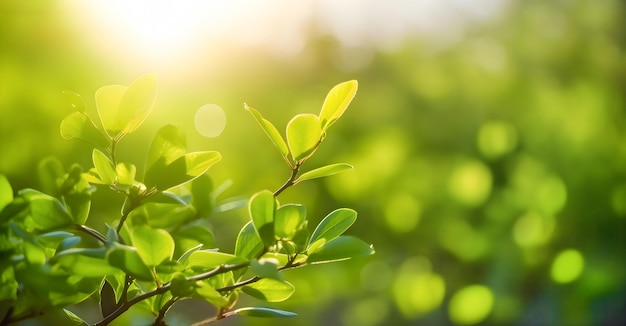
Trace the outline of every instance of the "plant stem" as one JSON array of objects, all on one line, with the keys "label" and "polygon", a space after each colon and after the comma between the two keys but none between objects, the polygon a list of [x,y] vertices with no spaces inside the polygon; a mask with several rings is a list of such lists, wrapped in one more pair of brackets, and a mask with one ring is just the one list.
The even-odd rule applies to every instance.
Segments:
[{"label": "plant stem", "polygon": [[153,325],[156,326],[160,326],[166,314],[174,303],[178,301],[181,298],[177,297],[172,297],[171,299],[167,301],[159,311],[159,314],[155,320]]},{"label": "plant stem", "polygon": [[101,234],[95,230],[94,230],[83,225],[77,224],[75,226],[77,230],[81,231],[94,238],[102,243],[106,243],[106,238]]},{"label": "plant stem", "polygon": [[274,197],[276,197],[290,186],[294,185],[294,181],[295,181],[300,168],[303,162],[304,161],[299,161],[301,162],[296,162],[295,166],[292,168],[292,172],[290,177],[289,178],[279,189],[274,192]]}]

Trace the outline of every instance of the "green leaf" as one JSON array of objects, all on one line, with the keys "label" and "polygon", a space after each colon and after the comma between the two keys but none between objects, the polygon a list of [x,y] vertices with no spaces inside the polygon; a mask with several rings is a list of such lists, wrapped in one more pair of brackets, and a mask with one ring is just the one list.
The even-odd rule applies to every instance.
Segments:
[{"label": "green leaf", "polygon": [[327,242],[315,251],[309,254],[307,261],[307,263],[313,264],[340,261],[358,257],[367,256],[373,254],[374,250],[372,246],[353,236],[340,236]]},{"label": "green leaf", "polygon": [[298,314],[292,312],[274,309],[261,307],[244,307],[232,311],[231,313],[233,314],[252,317],[271,318],[277,318],[294,317]]},{"label": "green leaf", "polygon": [[304,205],[296,204],[287,204],[277,209],[274,220],[274,228],[275,236],[280,239],[292,239],[300,228],[306,217],[306,208]]},{"label": "green leaf", "polygon": [[145,264],[149,267],[158,265],[167,260],[171,260],[173,255],[175,246],[174,241],[170,234],[166,231],[161,229],[154,229],[145,225],[143,226],[135,227],[131,235],[132,243],[136,248],[139,255]]},{"label": "green leaf", "polygon": [[251,220],[240,230],[236,241],[235,252],[236,256],[248,259],[255,257],[263,250],[263,243],[260,238]]},{"label": "green leaf", "polygon": [[272,192],[268,190],[264,190],[257,193],[252,196],[249,203],[249,213],[254,226],[259,236],[266,247],[273,245],[274,241],[274,216],[276,208],[276,201]]},{"label": "green leaf", "polygon": [[147,168],[144,180],[145,184],[149,188],[153,186],[160,190],[165,190],[182,184],[190,181],[205,173],[211,166],[221,160],[221,156],[218,152],[212,151],[198,152],[185,154],[185,140],[184,135],[180,126],[168,125],[158,131],[152,142],[149,152],[146,166]]},{"label": "green leaf", "polygon": [[106,280],[104,280],[100,290],[100,309],[103,316],[107,316],[112,313],[117,309],[119,305],[117,304],[116,295],[115,291],[112,286],[111,283]]},{"label": "green leaf", "polygon": [[96,92],[96,103],[99,116],[108,135],[115,139],[120,135],[131,133],[140,126],[149,114],[152,109],[156,95],[157,80],[155,75],[149,74],[138,78],[127,87],[119,85],[111,85],[100,88]]},{"label": "green leaf", "polygon": [[196,215],[196,211],[194,207],[190,205],[186,205],[149,202],[132,211],[129,215],[129,217],[133,222],[134,225],[147,224],[155,228],[174,228],[179,227],[183,224],[193,219]]},{"label": "green leaf", "polygon": [[204,248],[212,248],[215,244],[214,235],[207,225],[209,223],[201,220],[189,225],[186,225],[182,228],[174,232],[173,234],[176,244],[176,249],[181,252],[201,244]]},{"label": "green leaf", "polygon": [[6,206],[13,201],[13,191],[11,186],[8,180],[5,175],[1,174],[0,175],[0,211]]},{"label": "green leaf", "polygon": [[287,135],[287,139],[291,154],[294,161],[299,161],[308,157],[317,147],[321,139],[322,132],[319,118],[313,114],[298,114],[288,122],[286,133]]},{"label": "green leaf", "polygon": [[69,139],[76,138],[90,143],[96,146],[104,148],[108,146],[109,141],[105,135],[100,131],[89,117],[85,113],[79,112],[73,112],[63,119],[60,126],[60,132],[62,137],[67,140]]},{"label": "green leaf", "polygon": [[72,193],[63,196],[64,201],[67,209],[71,216],[74,223],[79,224],[84,224],[88,218],[91,206],[91,195],[84,193]]},{"label": "green leaf", "polygon": [[230,254],[214,251],[205,250],[201,250],[192,253],[189,257],[185,268],[194,270],[194,269],[206,271],[217,267],[221,265],[230,264],[234,264],[246,262],[247,260]]},{"label": "green leaf", "polygon": [[200,244],[193,247],[184,252],[177,260],[180,263],[184,265],[186,265],[189,258],[191,254],[201,249],[203,245],[201,244]]},{"label": "green leaf", "polygon": [[337,163],[322,167],[303,173],[300,177],[296,179],[294,183],[298,183],[302,181],[329,176],[339,173],[343,171],[353,169],[353,166],[345,163]]},{"label": "green leaf", "polygon": [[92,158],[94,166],[102,182],[107,185],[112,185],[116,183],[117,179],[117,175],[112,163],[107,156],[98,149],[93,150]]},{"label": "green leaf", "polygon": [[57,265],[61,267],[70,274],[85,277],[101,277],[118,272],[118,270],[114,267],[104,258],[104,251],[102,251],[103,257],[92,257],[93,253],[89,253],[89,255],[82,254],[86,252],[79,249],[66,254],[64,254],[55,258]]},{"label": "green leaf", "polygon": [[35,223],[35,227],[42,230],[57,228],[72,224],[73,220],[66,208],[58,199],[31,189],[21,190],[20,194],[24,196],[29,203],[30,215]]},{"label": "green leaf", "polygon": [[263,258],[259,260],[253,258],[250,262],[250,268],[255,275],[262,278],[268,278],[275,279],[280,281],[284,281],[284,275],[278,269],[278,265],[279,263],[277,259],[271,258]]},{"label": "green leaf", "polygon": [[195,290],[196,296],[209,302],[217,307],[225,307],[229,305],[228,300],[221,295],[218,291],[206,282],[200,281],[195,282]]},{"label": "green leaf", "polygon": [[191,188],[192,200],[191,204],[195,207],[200,216],[209,216],[212,211],[213,207],[213,201],[211,197],[211,193],[214,189],[212,180],[209,176],[205,174],[195,179],[191,184]]},{"label": "green leaf", "polygon": [[135,248],[122,245],[115,245],[110,250],[107,256],[107,259],[111,265],[120,269],[134,277],[140,280],[149,281],[153,280],[152,274],[150,270],[142,260]]},{"label": "green leaf", "polygon": [[265,278],[251,284],[244,286],[241,288],[243,292],[253,297],[269,302],[278,302],[286,300],[292,295],[296,288],[289,282],[269,278]]},{"label": "green leaf", "polygon": [[66,99],[68,103],[74,110],[80,112],[84,112],[85,110],[85,103],[80,94],[71,91],[65,90],[66,91],[62,91],[62,93]]},{"label": "green leaf", "polygon": [[276,128],[271,122],[263,118],[260,113],[256,110],[246,105],[245,104],[245,109],[252,114],[252,115],[259,124],[268,137],[283,156],[283,157],[288,158],[289,150],[285,141]]},{"label": "green leaf", "polygon": [[118,163],[115,169],[115,171],[117,178],[117,183],[120,185],[128,186],[128,187],[132,186],[135,180],[136,173],[136,169],[135,165],[128,163]]},{"label": "green leaf", "polygon": [[183,273],[178,272],[173,275],[171,282],[171,292],[173,296],[181,297],[182,298],[191,296],[194,292],[195,288],[193,281],[188,281]]},{"label": "green leaf", "polygon": [[311,237],[309,242],[309,246],[320,239],[325,239],[327,242],[337,237],[345,232],[357,219],[357,212],[351,209],[345,208],[340,208],[330,213],[318,224]]},{"label": "green leaf", "polygon": [[341,83],[332,88],[328,94],[324,102],[319,116],[321,123],[321,127],[323,134],[335,122],[340,118],[345,111],[355,95],[358,88],[358,82],[355,80],[345,82]]}]

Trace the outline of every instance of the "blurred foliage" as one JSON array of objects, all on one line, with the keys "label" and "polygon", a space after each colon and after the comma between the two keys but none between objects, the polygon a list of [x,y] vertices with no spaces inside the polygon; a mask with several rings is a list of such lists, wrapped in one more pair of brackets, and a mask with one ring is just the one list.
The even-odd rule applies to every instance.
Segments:
[{"label": "blurred foliage", "polygon": [[[502,324],[599,325],[623,324],[626,319],[625,233],[626,215],[626,22],[626,5],[619,0],[516,1],[496,20],[468,26],[456,42],[443,46],[431,38],[409,37],[396,49],[351,49],[312,26],[305,48],[294,56],[275,56],[260,48],[226,47],[186,70],[164,73],[144,62],[120,63],[98,53],[83,42],[77,27],[68,22],[54,2],[0,1],[0,172],[6,174],[16,189],[37,185],[31,172],[43,156],[56,155],[68,166],[73,161],[86,165],[85,146],[61,139],[57,124],[69,111],[60,92],[68,89],[84,95],[91,110],[94,101],[86,96],[103,84],[125,83],[146,72],[159,73],[161,84],[153,118],[120,146],[120,155],[142,161],[148,149],[137,147],[164,122],[178,122],[188,129],[191,150],[219,150],[224,158],[211,174],[218,184],[233,175],[232,195],[249,194],[256,189],[280,186],[281,156],[267,157],[266,152],[272,147],[243,108],[245,102],[263,112],[282,131],[294,112],[316,112],[328,86],[347,79],[359,79],[360,91],[343,121],[334,127],[335,139],[320,149],[310,166],[328,164],[324,156],[332,154],[354,165],[356,170],[328,179],[327,183],[312,182],[285,193],[285,203],[290,196],[306,197],[317,210],[309,213],[314,224],[339,203],[361,212],[352,232],[376,245],[377,254],[368,259],[292,272],[298,292],[280,308],[299,312],[298,325]],[[218,139],[207,139],[194,132],[194,111],[206,103],[217,103],[227,114],[226,128]],[[215,218],[214,231],[235,234],[245,219],[245,213]],[[185,314],[198,313],[204,308],[173,307],[181,313],[170,322],[185,324]],[[245,320],[232,318],[224,324],[245,324]]]}]

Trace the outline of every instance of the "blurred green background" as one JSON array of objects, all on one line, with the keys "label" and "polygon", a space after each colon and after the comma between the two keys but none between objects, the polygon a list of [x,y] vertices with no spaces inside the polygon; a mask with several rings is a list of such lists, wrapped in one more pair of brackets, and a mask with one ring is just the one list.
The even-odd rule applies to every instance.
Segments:
[{"label": "blurred green background", "polygon": [[[290,174],[281,158],[243,107],[244,102],[259,110],[281,130],[295,113],[317,113],[330,87],[349,78],[359,80],[359,92],[344,116],[331,130],[322,147],[307,165],[311,168],[327,163],[350,162],[356,170],[323,180],[302,184],[281,195],[281,202],[299,201],[307,204],[312,224],[337,207],[350,207],[359,211],[359,220],[349,232],[375,245],[376,255],[363,259],[291,271],[286,275],[296,286],[296,293],[289,301],[271,306],[298,312],[298,319],[280,320],[229,318],[222,325],[626,325],[626,3],[618,0],[520,1],[509,0],[469,1],[252,1],[244,3],[197,2],[41,1],[1,0],[0,5],[0,173],[6,174],[16,189],[39,186],[34,172],[40,159],[54,154],[67,166],[74,162],[90,166],[90,147],[76,141],[64,141],[59,134],[59,122],[71,111],[60,92],[70,90],[82,94],[93,113],[95,89],[108,84],[127,84],[143,73],[157,73],[160,81],[156,107],[146,123],[120,145],[120,158],[142,166],[149,140],[159,126],[173,121],[186,127],[190,150],[220,150],[225,158],[209,173],[216,183],[233,180],[228,195],[249,195],[261,189],[277,189]],[[216,104],[226,112],[227,126],[218,138],[205,138],[197,132],[194,120],[197,109],[206,104]],[[236,234],[247,218],[244,210],[213,218],[213,227],[223,251],[231,251]],[[208,305],[179,305],[168,321],[183,324],[214,314]],[[91,216],[98,229],[114,217]],[[94,308],[90,302],[75,308],[82,313]]]}]

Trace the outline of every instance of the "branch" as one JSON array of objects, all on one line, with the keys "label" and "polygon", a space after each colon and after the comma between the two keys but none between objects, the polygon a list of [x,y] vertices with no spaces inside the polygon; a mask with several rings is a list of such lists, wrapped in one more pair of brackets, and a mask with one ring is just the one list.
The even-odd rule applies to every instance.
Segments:
[{"label": "branch", "polygon": [[304,161],[296,162],[296,165],[293,167],[291,176],[289,178],[279,189],[274,192],[274,197],[276,197],[290,186],[294,185],[294,181],[296,180],[298,172],[303,162]]},{"label": "branch", "polygon": [[86,226],[78,224],[76,224],[75,227],[78,230],[83,232],[99,241],[103,244],[107,243],[106,242],[106,238],[101,234],[97,231]]}]

